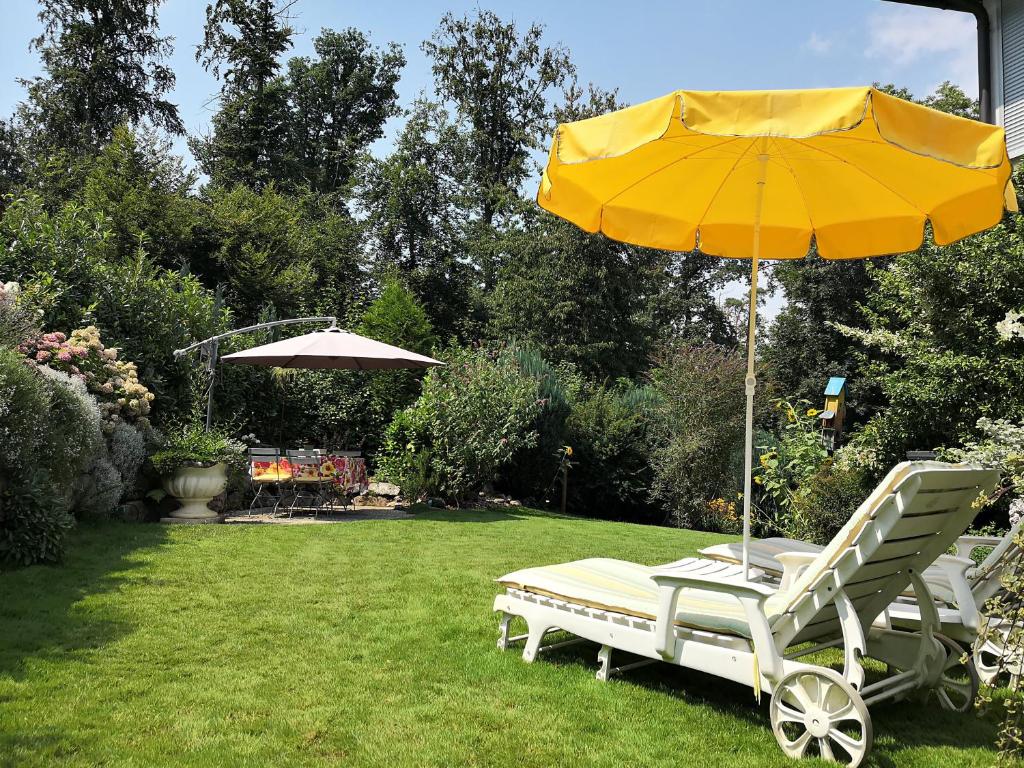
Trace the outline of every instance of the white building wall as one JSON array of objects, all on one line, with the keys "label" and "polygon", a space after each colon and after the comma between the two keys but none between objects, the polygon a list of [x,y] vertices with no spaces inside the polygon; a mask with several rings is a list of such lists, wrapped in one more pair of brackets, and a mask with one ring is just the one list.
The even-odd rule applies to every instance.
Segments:
[{"label": "white building wall", "polygon": [[996,97],[996,119],[1006,128],[1008,153],[1012,159],[1024,157],[1024,0],[1003,0],[993,9],[992,18],[994,34],[993,47],[993,90]]}]

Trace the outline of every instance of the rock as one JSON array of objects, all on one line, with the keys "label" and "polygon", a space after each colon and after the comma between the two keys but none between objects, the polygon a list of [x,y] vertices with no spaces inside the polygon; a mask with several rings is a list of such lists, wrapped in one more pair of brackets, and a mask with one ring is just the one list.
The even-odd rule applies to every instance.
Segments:
[{"label": "rock", "polygon": [[397,485],[386,482],[370,482],[368,488],[367,494],[388,497],[396,497],[400,495],[401,489]]}]

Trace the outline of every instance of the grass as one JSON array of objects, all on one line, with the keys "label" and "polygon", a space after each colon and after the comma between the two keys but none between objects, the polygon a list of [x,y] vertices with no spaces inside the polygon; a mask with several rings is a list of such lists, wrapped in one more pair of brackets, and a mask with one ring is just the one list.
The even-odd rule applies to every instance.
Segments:
[{"label": "grass", "polygon": [[[407,521],[371,521],[329,526],[154,526],[111,524],[81,527],[72,538],[66,563],[0,575],[0,765],[392,766],[711,765],[748,766],[789,765],[770,734],[766,699],[758,706],[748,689],[690,671],[655,664],[607,684],[595,681],[596,646],[572,646],[527,666],[517,652],[496,650],[497,622],[491,611],[496,576],[520,567],[591,556],[612,556],[652,563],[678,559],[725,537],[704,533],[565,518],[525,510],[429,512]],[[874,708],[875,766],[988,765],[994,760],[995,716],[956,715],[907,701]]]}]

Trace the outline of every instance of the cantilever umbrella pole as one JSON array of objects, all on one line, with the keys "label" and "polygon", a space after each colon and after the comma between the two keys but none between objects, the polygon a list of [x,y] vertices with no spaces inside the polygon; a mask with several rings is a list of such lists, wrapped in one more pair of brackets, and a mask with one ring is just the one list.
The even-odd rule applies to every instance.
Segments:
[{"label": "cantilever umbrella pole", "polygon": [[758,164],[759,168],[756,189],[749,302],[748,325],[747,369],[745,379],[746,409],[744,469],[744,504],[742,562],[744,579],[749,580],[749,553],[751,518],[751,512],[754,396],[756,387],[755,362],[756,316],[761,221],[768,157],[766,151],[767,139],[762,139],[762,151],[758,156]]}]

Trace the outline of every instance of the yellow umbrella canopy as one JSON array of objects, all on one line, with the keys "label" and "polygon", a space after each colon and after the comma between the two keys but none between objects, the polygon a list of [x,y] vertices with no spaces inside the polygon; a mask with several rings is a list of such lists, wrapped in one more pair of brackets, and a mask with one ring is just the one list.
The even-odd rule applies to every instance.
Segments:
[{"label": "yellow umbrella canopy", "polygon": [[749,537],[757,267],[759,259],[797,259],[807,256],[813,235],[819,255],[826,259],[850,259],[915,250],[923,243],[926,222],[930,222],[935,242],[942,246],[997,224],[1005,209],[1017,210],[1003,129],[913,104],[868,87],[838,89],[728,92],[680,91],[612,113],[558,127],[537,197],[540,206],[590,232],[601,232],[613,239],[646,247],[752,259],[746,387],[747,403],[744,511],[744,568]]}]

